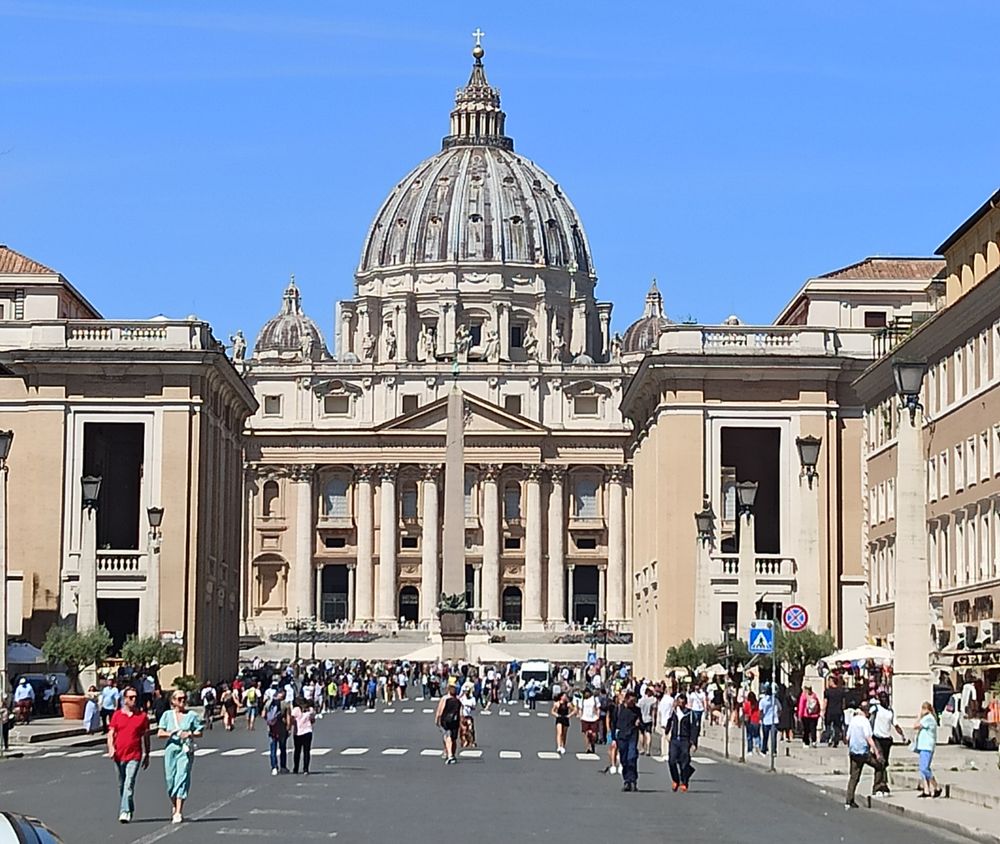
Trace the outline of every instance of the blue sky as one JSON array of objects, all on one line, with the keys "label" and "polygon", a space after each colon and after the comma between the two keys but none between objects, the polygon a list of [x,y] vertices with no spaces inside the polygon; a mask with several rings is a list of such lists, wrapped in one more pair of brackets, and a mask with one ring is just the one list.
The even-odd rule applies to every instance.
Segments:
[{"label": "blue sky", "polygon": [[484,29],[488,76],[501,89],[515,148],[554,175],[578,207],[595,256],[601,298],[615,301],[614,324],[619,331],[638,315],[650,277],[658,277],[670,316],[715,322],[734,312],[749,322],[769,322],[805,279],[872,254],[930,254],[999,184],[996,52],[1000,4],[991,2],[728,2],[708,4],[550,2],[349,4],[336,2],[0,2],[0,240],[65,273],[107,317],[196,314],[211,321],[220,337],[242,327],[251,339],[279,305],[281,289],[294,271],[307,309],[330,337],[335,302],[352,294],[352,276],[370,220],[390,188],[420,160],[438,151],[456,87],[468,77],[472,29]]}]

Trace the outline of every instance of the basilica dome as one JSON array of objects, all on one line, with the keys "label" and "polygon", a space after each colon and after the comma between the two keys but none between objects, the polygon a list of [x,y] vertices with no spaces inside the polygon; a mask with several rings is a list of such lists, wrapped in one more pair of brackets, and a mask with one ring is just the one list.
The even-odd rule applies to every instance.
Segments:
[{"label": "basilica dome", "polygon": [[281,311],[263,326],[257,338],[254,349],[254,357],[259,359],[276,358],[295,356],[301,358],[317,359],[327,357],[328,354],[323,337],[315,322],[304,313],[301,306],[301,296],[293,276],[283,295]]},{"label": "basilica dome", "polygon": [[482,62],[483,50],[478,45],[473,52],[475,61],[468,84],[458,90],[451,118],[451,133],[443,140],[442,151],[418,165],[395,187],[378,212],[365,241],[358,269],[358,276],[386,270],[402,270],[425,266],[439,269],[450,265],[507,265],[556,268],[593,275],[590,251],[578,214],[558,184],[538,166],[513,151],[513,140],[504,134],[505,113],[500,108],[500,93],[488,83]]}]

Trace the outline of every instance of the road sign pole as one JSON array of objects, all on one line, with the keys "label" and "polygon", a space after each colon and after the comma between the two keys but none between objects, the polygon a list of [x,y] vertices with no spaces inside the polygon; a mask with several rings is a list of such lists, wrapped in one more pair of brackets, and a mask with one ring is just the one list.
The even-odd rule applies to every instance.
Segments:
[{"label": "road sign pole", "polygon": [[[777,707],[778,705],[779,672],[777,656],[772,650],[772,712],[775,719],[780,720],[780,715]],[[769,768],[771,772],[775,772],[775,760],[778,737],[778,723],[772,724],[772,733],[769,751],[770,757],[770,763]]]}]

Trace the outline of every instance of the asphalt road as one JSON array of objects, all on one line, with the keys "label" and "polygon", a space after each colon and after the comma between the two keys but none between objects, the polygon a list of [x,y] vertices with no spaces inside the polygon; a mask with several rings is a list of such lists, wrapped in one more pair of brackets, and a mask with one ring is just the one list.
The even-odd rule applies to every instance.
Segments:
[{"label": "asphalt road", "polygon": [[113,765],[96,750],[49,751],[0,763],[0,807],[41,817],[70,844],[224,841],[228,838],[358,842],[403,837],[419,842],[437,841],[450,830],[475,844],[560,839],[658,842],[675,837],[687,844],[802,840],[845,843],[952,842],[959,840],[879,812],[843,809],[841,793],[827,794],[794,778],[751,771],[698,754],[690,793],[671,793],[666,766],[649,757],[640,760],[640,793],[622,793],[620,778],[604,774],[604,747],[599,760],[577,758],[584,748],[577,723],[572,725],[567,755],[554,758],[553,719],[546,717],[495,714],[477,719],[480,755],[465,756],[456,766],[445,766],[436,751],[441,747],[428,702],[411,701],[386,712],[329,715],[316,724],[313,774],[270,776],[265,730],[224,732],[219,724],[200,741],[185,824],[171,826],[161,758],[153,759],[149,770],[139,774],[136,818],[129,826],[117,823],[117,788]]}]

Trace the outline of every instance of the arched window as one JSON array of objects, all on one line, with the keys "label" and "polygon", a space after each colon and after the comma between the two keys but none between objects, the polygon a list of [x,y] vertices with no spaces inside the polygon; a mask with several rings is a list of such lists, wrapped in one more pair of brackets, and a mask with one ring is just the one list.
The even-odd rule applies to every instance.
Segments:
[{"label": "arched window", "polygon": [[328,480],[324,486],[323,501],[325,515],[333,517],[349,517],[348,494],[348,482],[343,478],[335,477]]},{"label": "arched window", "polygon": [[464,478],[464,499],[465,505],[464,510],[467,517],[475,516],[474,493],[476,482],[476,474],[472,471],[466,471]]},{"label": "arched window", "polygon": [[400,503],[401,517],[405,520],[416,520],[418,504],[417,486],[415,481],[408,481],[403,484],[400,494]]},{"label": "arched window", "polygon": [[264,483],[262,491],[262,514],[266,517],[277,515],[279,494],[279,487],[277,482],[272,479]]},{"label": "arched window", "polygon": [[507,521],[521,519],[521,488],[519,483],[515,482],[510,482],[505,485],[504,490],[504,517]]},{"label": "arched window", "polygon": [[594,478],[578,478],[574,486],[574,514],[577,518],[586,519],[594,519],[598,518],[597,492],[598,484]]}]

